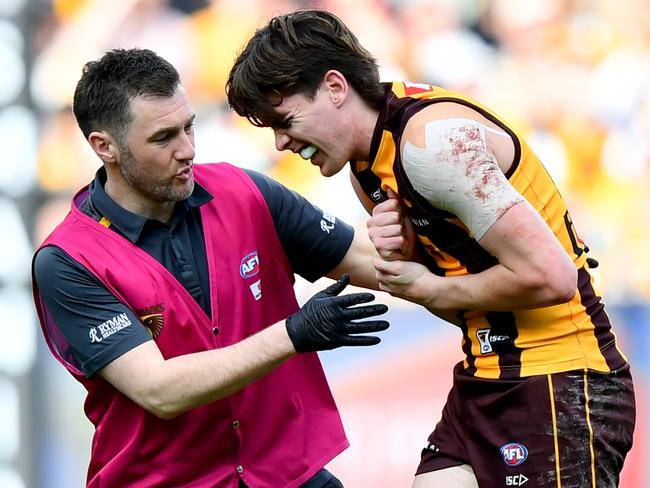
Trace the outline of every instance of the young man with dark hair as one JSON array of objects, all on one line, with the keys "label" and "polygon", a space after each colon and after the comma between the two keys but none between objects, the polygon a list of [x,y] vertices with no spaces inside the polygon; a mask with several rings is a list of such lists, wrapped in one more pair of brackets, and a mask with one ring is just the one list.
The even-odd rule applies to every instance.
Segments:
[{"label": "young man with dark hair", "polygon": [[[374,297],[369,293],[340,294],[348,283],[377,288],[371,263],[374,250],[349,227],[266,176],[225,163],[194,165],[194,113],[174,67],[148,49],[114,50],[85,66],[74,96],[74,113],[87,140],[103,164],[92,183],[75,194],[70,212],[38,249],[33,262],[34,298],[44,334],[52,353],[87,390],[85,412],[95,427],[87,486],[202,486],[266,488],[286,487],[335,488],[343,485],[322,467],[349,445],[315,350],[378,344],[379,337],[364,334],[386,330],[388,321],[364,319],[385,313],[386,305],[368,304]],[[312,281],[324,276],[343,277],[299,308],[293,290],[294,272]]]},{"label": "young man with dark hair", "polygon": [[324,176],[334,175],[350,162],[352,185],[371,216],[368,232],[380,256],[373,262],[381,289],[421,305],[460,327],[465,359],[454,368],[454,382],[440,421],[430,436],[415,477],[413,487],[536,486],[616,486],[625,457],[632,444],[635,410],[633,386],[627,361],[619,349],[601,298],[594,286],[590,270],[597,262],[587,257],[588,247],[578,238],[565,203],[543,165],[524,140],[493,111],[464,95],[431,85],[406,82],[380,83],[375,59],[335,15],[324,11],[304,10],[277,17],[256,31],[235,61],[226,86],[230,107],[256,125],[273,128],[277,149],[294,151],[318,167]]}]

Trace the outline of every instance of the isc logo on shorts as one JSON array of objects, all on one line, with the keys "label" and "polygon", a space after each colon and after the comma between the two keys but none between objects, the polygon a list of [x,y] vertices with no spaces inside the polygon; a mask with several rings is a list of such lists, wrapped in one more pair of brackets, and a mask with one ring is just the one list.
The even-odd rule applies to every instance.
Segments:
[{"label": "isc logo on shorts", "polygon": [[503,460],[505,464],[512,467],[520,465],[527,459],[528,455],[528,451],[526,447],[522,444],[518,443],[507,443],[500,447],[500,452]]},{"label": "isc logo on shorts", "polygon": [[521,474],[517,474],[519,475],[506,476],[505,481],[506,486],[511,486],[520,487],[524,485],[529,479],[525,475]]}]

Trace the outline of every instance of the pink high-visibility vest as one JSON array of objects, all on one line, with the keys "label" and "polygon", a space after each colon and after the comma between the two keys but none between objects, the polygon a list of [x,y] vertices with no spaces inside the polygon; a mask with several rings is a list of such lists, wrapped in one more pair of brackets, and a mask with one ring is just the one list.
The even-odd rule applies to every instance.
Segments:
[{"label": "pink high-visibility vest", "polygon": [[[316,353],[298,354],[270,373],[227,398],[187,412],[171,420],[161,420],[135,404],[98,375],[87,379],[69,358],[68,346],[34,285],[34,297],[44,335],[53,354],[87,390],[85,413],[95,427],[87,484],[91,487],[236,487],[241,477],[250,488],[296,487],[305,482],[348,445],[337,409]],[[123,237],[79,211],[78,206],[87,196],[87,186],[74,197],[70,213],[41,246],[57,245],[96,276],[117,297],[133,311],[145,311],[157,334],[154,340],[165,358],[229,346],[283,319],[298,309],[293,289],[294,277],[279,241],[267,205],[254,183],[243,171],[227,163],[194,165],[195,179],[213,195],[213,200],[200,207],[209,272],[212,318],[208,317],[188,292],[163,265]]]}]

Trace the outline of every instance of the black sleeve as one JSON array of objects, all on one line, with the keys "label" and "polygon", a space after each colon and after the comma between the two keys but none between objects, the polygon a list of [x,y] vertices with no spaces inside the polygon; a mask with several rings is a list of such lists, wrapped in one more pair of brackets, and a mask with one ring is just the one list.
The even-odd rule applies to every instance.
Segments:
[{"label": "black sleeve", "polygon": [[[98,279],[61,249],[53,246],[47,246],[39,251],[34,259],[34,275],[40,295],[57,327],[68,343],[77,367],[88,377],[115,359],[131,349],[151,339],[151,337],[134,313],[114,296]],[[118,327],[105,325],[118,323]]]},{"label": "black sleeve", "polygon": [[250,170],[245,170],[263,195],[272,216],[277,234],[294,272],[312,282],[323,276],[339,264],[349,249],[354,235],[354,228],[330,214],[324,212],[297,193],[261,173]]}]

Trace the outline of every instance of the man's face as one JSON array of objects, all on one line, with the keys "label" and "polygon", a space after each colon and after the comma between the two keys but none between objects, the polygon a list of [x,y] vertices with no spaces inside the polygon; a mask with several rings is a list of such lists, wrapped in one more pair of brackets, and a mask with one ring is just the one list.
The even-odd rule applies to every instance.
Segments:
[{"label": "man's face", "polygon": [[131,110],[133,118],[125,139],[125,144],[120,144],[119,165],[124,178],[140,199],[160,203],[184,200],[190,196],[194,187],[192,168],[195,152],[193,123],[195,115],[183,89],[179,87],[172,97],[145,97],[139,96],[131,100]]},{"label": "man's face", "polygon": [[275,107],[279,122],[272,127],[274,131],[276,148],[280,151],[288,150],[300,154],[303,159],[310,160],[312,164],[318,166],[322,175],[328,177],[338,173],[345,165],[350,158],[350,132],[347,128],[346,121],[341,110],[333,102],[329,92],[321,86],[313,100],[302,94],[291,95],[283,98],[281,103]]}]

